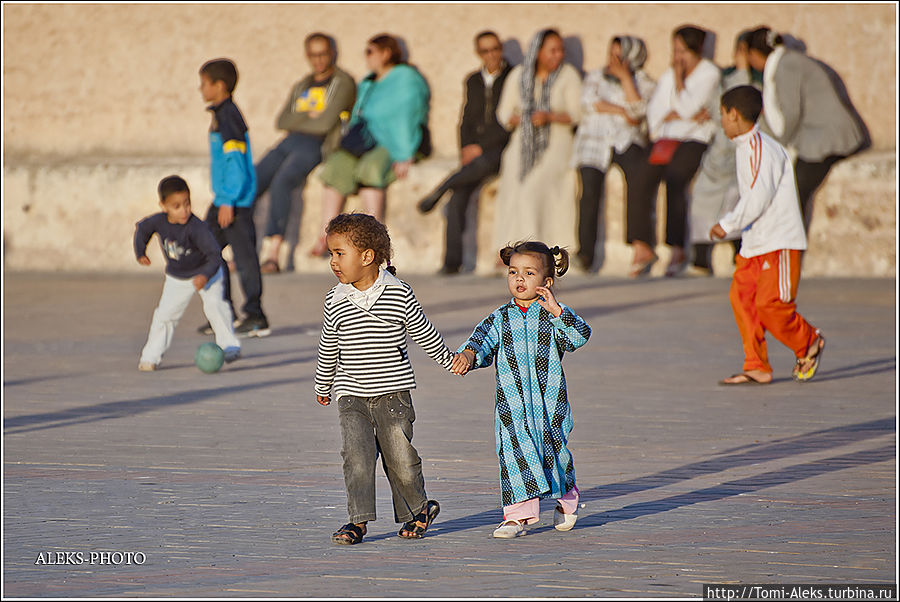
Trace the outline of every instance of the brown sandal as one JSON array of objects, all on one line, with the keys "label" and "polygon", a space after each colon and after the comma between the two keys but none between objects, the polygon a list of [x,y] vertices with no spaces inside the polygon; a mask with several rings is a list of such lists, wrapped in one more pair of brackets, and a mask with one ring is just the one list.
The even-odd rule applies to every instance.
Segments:
[{"label": "brown sandal", "polygon": [[272,260],[267,260],[261,264],[260,269],[260,273],[265,274],[275,274],[280,273],[280,269],[279,265],[276,261]]}]

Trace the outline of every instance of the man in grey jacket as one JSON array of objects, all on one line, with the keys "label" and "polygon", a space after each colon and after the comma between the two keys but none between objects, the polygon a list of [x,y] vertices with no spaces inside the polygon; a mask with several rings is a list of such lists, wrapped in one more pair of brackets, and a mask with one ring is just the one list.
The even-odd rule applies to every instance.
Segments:
[{"label": "man in grey jacket", "polygon": [[335,65],[336,53],[332,38],[322,33],[311,33],[305,40],[306,55],[313,72],[295,84],[287,101],[277,120],[277,128],[287,131],[287,135],[257,163],[257,200],[268,190],[270,200],[265,236],[270,238],[271,244],[261,267],[261,273],[279,273],[279,251],[284,238],[291,207],[292,193],[304,186],[308,175],[323,158],[339,144],[342,121],[348,119],[355,100],[356,86],[351,76]]},{"label": "man in grey jacket", "polygon": [[751,67],[763,73],[764,129],[796,155],[795,172],[799,198],[807,231],[812,217],[814,193],[835,163],[868,147],[870,142],[867,128],[853,106],[839,77],[829,67],[799,51],[788,48],[783,37],[768,27],[761,27],[751,32],[748,56]]}]

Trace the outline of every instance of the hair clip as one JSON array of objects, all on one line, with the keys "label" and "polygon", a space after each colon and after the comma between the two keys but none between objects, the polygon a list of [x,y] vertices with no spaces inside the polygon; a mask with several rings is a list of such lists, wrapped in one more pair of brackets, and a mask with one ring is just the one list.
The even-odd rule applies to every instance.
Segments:
[{"label": "hair clip", "polygon": [[773,29],[768,29],[766,36],[766,42],[769,47],[774,48],[776,45],[776,39],[778,35]]},{"label": "hair clip", "polygon": [[560,254],[560,250],[559,246],[554,246],[550,251],[553,255],[557,255]]}]

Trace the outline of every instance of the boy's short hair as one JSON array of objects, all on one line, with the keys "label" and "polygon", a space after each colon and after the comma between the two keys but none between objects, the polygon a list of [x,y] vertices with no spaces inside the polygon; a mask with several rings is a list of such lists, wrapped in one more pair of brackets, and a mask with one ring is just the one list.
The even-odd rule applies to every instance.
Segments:
[{"label": "boy's short hair", "polygon": [[758,119],[762,111],[762,94],[756,87],[748,85],[741,85],[728,90],[721,96],[721,105],[725,111],[730,111],[733,107],[745,119],[750,122],[755,123]]},{"label": "boy's short hair", "polygon": [[205,75],[214,83],[218,81],[223,81],[229,94],[233,93],[238,79],[238,73],[235,65],[230,59],[213,59],[203,64],[199,71],[201,75]]},{"label": "boy's short hair", "polygon": [[172,175],[162,179],[158,186],[158,191],[160,202],[164,203],[167,197],[172,194],[178,192],[187,192],[190,196],[190,191],[187,183],[184,179],[177,175]]}]

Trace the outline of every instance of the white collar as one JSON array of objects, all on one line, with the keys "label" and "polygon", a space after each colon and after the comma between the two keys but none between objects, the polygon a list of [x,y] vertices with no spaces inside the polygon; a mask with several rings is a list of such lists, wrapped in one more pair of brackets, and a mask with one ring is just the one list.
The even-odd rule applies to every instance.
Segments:
[{"label": "white collar", "polygon": [[379,268],[379,276],[369,289],[359,290],[351,284],[345,283],[340,283],[334,287],[334,294],[331,301],[332,306],[346,298],[358,299],[370,307],[373,302],[380,296],[386,286],[393,285],[403,285],[402,281],[382,268]]},{"label": "white collar", "polygon": [[501,74],[506,65],[505,61],[506,60],[502,61],[500,66],[494,73],[490,73],[483,65],[481,69],[481,74],[484,82],[487,87],[491,87],[496,80]]},{"label": "white collar", "polygon": [[736,144],[748,143],[748,142],[759,130],[759,126],[755,124],[752,129],[745,133],[735,137],[732,141]]}]

